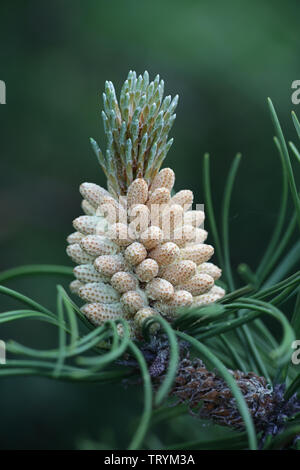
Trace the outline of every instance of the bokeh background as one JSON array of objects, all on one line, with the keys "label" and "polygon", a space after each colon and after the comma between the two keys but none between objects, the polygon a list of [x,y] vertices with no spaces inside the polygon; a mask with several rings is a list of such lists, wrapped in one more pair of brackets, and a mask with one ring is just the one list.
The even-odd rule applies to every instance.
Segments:
[{"label": "bokeh background", "polygon": [[[279,159],[272,140],[273,130],[266,103],[267,95],[272,98],[289,139],[296,140],[290,117],[292,80],[300,79],[299,44],[299,1],[261,0],[215,0],[153,0],[149,2],[139,0],[53,0],[49,2],[42,0],[3,0],[0,6],[0,77],[7,85],[7,104],[0,107],[1,196],[0,213],[1,269],[27,264],[44,263],[70,265],[65,253],[65,239],[72,229],[71,222],[80,212],[79,183],[90,180],[104,186],[105,182],[87,139],[92,136],[105,148],[100,112],[102,108],[101,96],[106,78],[112,80],[118,92],[130,68],[141,74],[147,68],[152,78],[158,73],[164,78],[166,94],[180,94],[177,118],[171,134],[176,139],[164,165],[173,167],[177,175],[176,189],[192,188],[199,203],[203,203],[202,160],[204,152],[209,151],[212,158],[212,181],[216,213],[219,218],[225,178],[233,156],[239,151],[243,158],[233,198],[230,221],[233,266],[246,261],[254,269],[264,251],[278,211],[281,189],[281,171]],[[125,447],[142,405],[140,390],[133,387],[66,384],[37,378],[2,379],[0,390],[0,448],[64,449],[86,444],[90,438],[107,446]],[[0,338],[6,340],[12,338],[24,344],[48,348],[57,342],[56,332],[30,321],[0,328]],[[8,283],[12,286],[54,308],[56,283],[67,285],[66,278],[34,278]],[[2,311],[17,305],[2,296],[0,303]]]}]

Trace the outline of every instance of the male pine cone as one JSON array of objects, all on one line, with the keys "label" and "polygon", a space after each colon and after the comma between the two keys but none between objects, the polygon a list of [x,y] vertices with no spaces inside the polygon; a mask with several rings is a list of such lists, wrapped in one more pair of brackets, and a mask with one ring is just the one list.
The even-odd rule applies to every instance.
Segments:
[{"label": "male pine cone", "polygon": [[[70,285],[71,291],[79,295],[86,303],[81,309],[85,316],[95,325],[99,325],[110,319],[124,318],[128,321],[133,340],[140,337],[143,322],[150,317],[161,314],[171,322],[183,307],[201,307],[222,298],[224,290],[214,284],[220,276],[222,271],[209,261],[214,251],[213,246],[204,243],[208,234],[201,226],[204,220],[204,211],[192,210],[193,194],[191,190],[183,190],[171,195],[175,180],[174,172],[169,168],[159,170],[174,139],[168,140],[168,135],[176,116],[174,112],[178,99],[177,95],[172,101],[170,96],[163,98],[164,83],[158,76],[150,84],[148,73],[138,77],[135,72],[130,71],[121,91],[119,104],[112,83],[107,81],[103,96],[104,110],[102,114],[107,141],[107,148],[105,158],[95,141],[90,140],[107,179],[107,190],[93,183],[83,183],[79,188],[83,197],[82,208],[84,213],[73,221],[75,232],[68,236],[67,253],[77,265],[74,270],[76,279]],[[122,334],[122,325],[118,324],[119,333]]]}]

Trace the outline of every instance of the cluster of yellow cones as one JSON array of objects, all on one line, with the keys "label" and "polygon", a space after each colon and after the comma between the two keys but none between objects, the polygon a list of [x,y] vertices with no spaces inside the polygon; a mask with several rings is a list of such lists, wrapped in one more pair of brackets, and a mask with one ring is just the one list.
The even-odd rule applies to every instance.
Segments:
[{"label": "cluster of yellow cones", "polygon": [[[101,153],[102,166],[108,171],[111,166],[109,159],[114,158],[115,175],[108,183],[109,191],[93,183],[83,183],[79,189],[83,197],[82,206],[84,214],[73,221],[75,232],[68,236],[67,254],[77,265],[74,270],[75,278],[69,288],[86,302],[81,309],[85,316],[95,325],[99,325],[110,319],[125,318],[129,322],[132,339],[140,338],[143,322],[151,316],[162,315],[171,321],[184,309],[204,306],[221,299],[226,291],[214,283],[221,275],[221,270],[209,261],[214,252],[213,246],[205,243],[207,232],[203,229],[204,211],[192,209],[193,193],[189,190],[183,190],[171,195],[176,177],[170,167],[158,171],[158,157],[162,160],[158,144],[163,141],[155,123],[155,117],[163,122],[164,114],[170,114],[169,110],[152,112],[152,126],[147,121],[143,112],[147,104],[148,88],[153,95],[153,82],[145,86],[140,78],[130,72],[131,82],[126,102],[131,102],[130,91],[135,98],[138,86],[145,87],[144,107],[139,107],[136,99],[122,121],[122,108],[118,108],[120,117],[116,121],[116,102],[114,90],[110,101],[106,98],[106,110],[109,115],[110,104],[115,125],[119,134],[114,133],[116,142],[125,126],[128,140],[132,138],[131,132],[132,116],[137,117],[136,159],[131,149],[131,177],[126,187],[126,161],[122,167],[122,156],[117,145],[112,146],[105,162]],[[119,174],[123,174],[122,185],[113,184]],[[137,159],[143,144],[143,164]],[[148,148],[141,142],[146,133],[149,144]],[[161,82],[156,80],[158,88],[161,93]],[[155,140],[151,139],[151,134],[155,129]],[[122,325],[118,324],[119,333],[122,334]],[[161,108],[165,108],[160,96]],[[162,125],[160,133],[165,132]]]}]

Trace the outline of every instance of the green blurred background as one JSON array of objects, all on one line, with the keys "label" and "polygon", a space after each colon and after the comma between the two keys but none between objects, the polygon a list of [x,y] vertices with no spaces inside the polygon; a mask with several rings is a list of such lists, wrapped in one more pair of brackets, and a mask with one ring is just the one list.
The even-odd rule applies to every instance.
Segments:
[{"label": "green blurred background", "polygon": [[[91,0],[17,0],[10,2],[6,0],[0,5],[0,77],[7,85],[7,104],[0,107],[1,195],[0,213],[1,270],[23,264],[46,263],[70,265],[65,253],[65,238],[72,230],[72,221],[80,212],[79,184],[86,180],[104,185],[105,181],[90,147],[88,138],[92,136],[105,148],[100,112],[102,108],[101,96],[106,78],[112,80],[118,92],[130,68],[142,73],[146,68],[153,78],[158,72],[164,80],[166,94],[180,94],[177,118],[171,134],[176,139],[164,165],[175,169],[177,177],[176,189],[193,189],[196,202],[203,203],[202,172],[202,155],[208,150],[212,157],[212,181],[217,217],[220,213],[224,180],[233,156],[238,150],[244,155],[232,202],[231,225],[232,260],[235,268],[240,262],[248,262],[253,269],[264,251],[278,211],[281,189],[281,167],[272,139],[273,131],[266,103],[267,96],[272,97],[289,139],[296,139],[291,123],[291,82],[299,78],[299,1],[235,0],[187,0],[183,1]],[[73,448],[82,439],[94,439],[113,446],[125,446],[142,405],[140,389],[132,387],[68,384],[35,378],[1,380],[0,392],[0,448]],[[24,344],[44,348],[57,344],[56,332],[32,321],[1,327],[0,338],[6,340],[12,338]],[[66,279],[37,277],[8,283],[53,308],[55,301],[55,285],[60,282],[67,287]],[[1,297],[1,311],[17,305]]]}]

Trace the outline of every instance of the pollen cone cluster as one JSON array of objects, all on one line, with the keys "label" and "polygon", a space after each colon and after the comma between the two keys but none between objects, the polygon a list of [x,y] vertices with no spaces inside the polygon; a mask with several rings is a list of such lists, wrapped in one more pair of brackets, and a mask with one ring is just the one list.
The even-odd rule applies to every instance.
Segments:
[{"label": "pollen cone cluster", "polygon": [[[122,89],[119,107],[112,83],[107,81],[104,97],[104,109],[103,116],[108,142],[108,148],[105,159],[96,142],[92,143],[108,181],[108,190],[93,183],[83,183],[80,187],[83,214],[73,221],[75,232],[68,236],[67,253],[77,265],[74,270],[75,278],[69,288],[87,303],[80,309],[93,324],[99,325],[110,319],[125,318],[129,322],[132,338],[140,338],[143,321],[153,316],[161,315],[172,321],[183,307],[200,307],[220,299],[225,291],[213,283],[221,276],[221,270],[209,261],[214,251],[213,247],[205,242],[208,233],[203,229],[204,211],[192,209],[193,193],[189,190],[183,190],[173,194],[175,175],[169,167],[158,171],[172,142],[167,140],[168,134],[175,117],[173,113],[177,103],[177,96],[173,101],[169,96],[162,100],[163,84],[158,77],[150,84],[147,72],[137,78],[135,72],[130,72]],[[122,334],[122,326],[118,325],[119,333]]]}]

